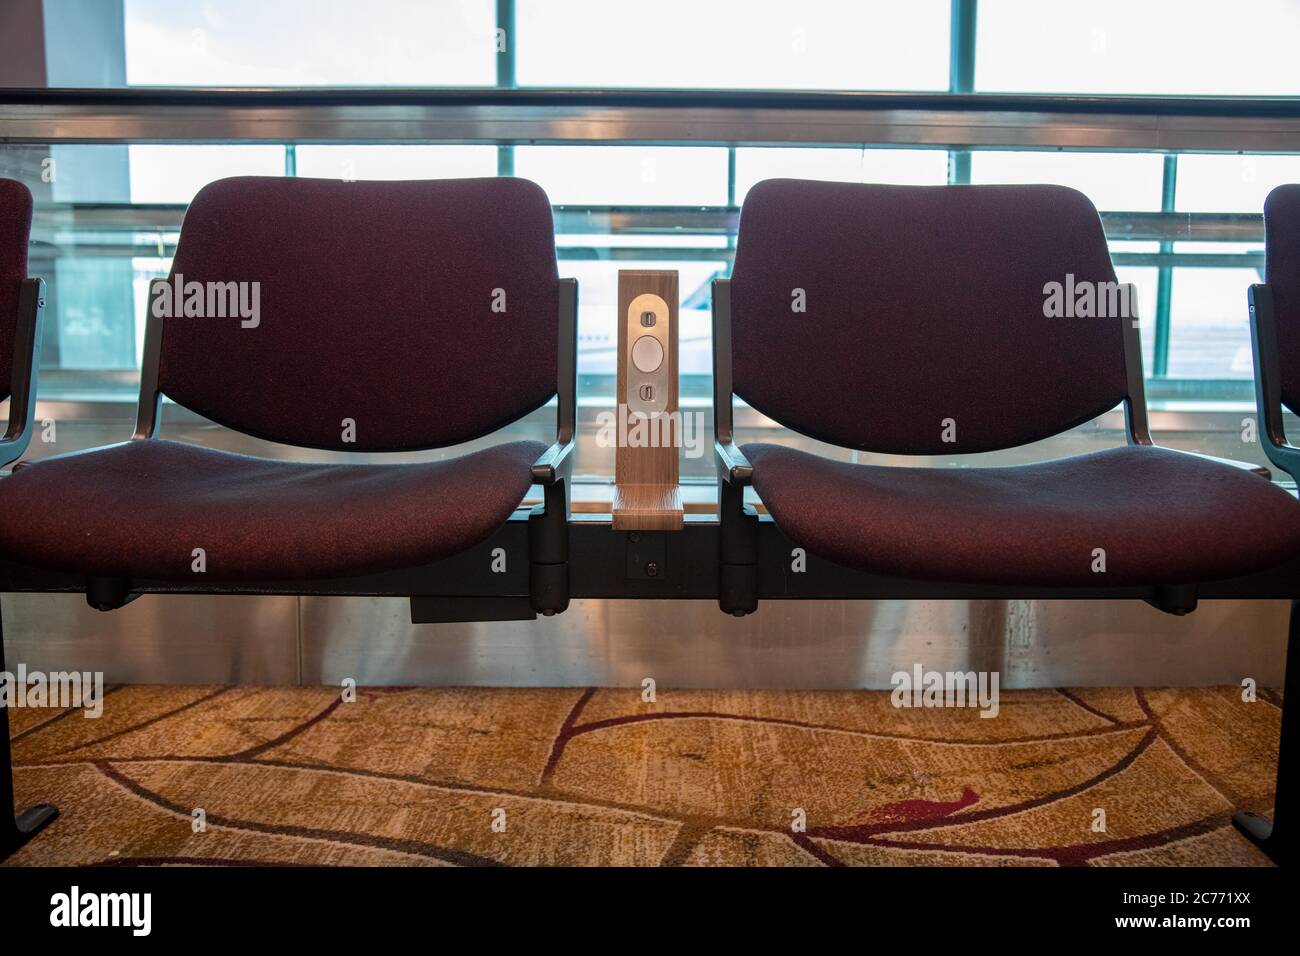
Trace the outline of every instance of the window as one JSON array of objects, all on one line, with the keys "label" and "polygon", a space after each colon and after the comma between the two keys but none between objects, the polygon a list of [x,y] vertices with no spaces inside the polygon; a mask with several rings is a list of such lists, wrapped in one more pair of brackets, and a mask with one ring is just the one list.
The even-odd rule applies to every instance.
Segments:
[{"label": "window", "polygon": [[224,0],[219,4],[190,0],[125,0],[125,75],[128,86],[461,86],[492,85],[495,81],[495,5],[492,0],[466,0],[432,3],[421,0],[371,0],[360,4],[345,0]]},{"label": "window", "polygon": [[[289,175],[344,179],[410,179],[493,175],[506,171],[538,181],[555,203],[560,272],[580,279],[579,371],[584,402],[605,404],[613,394],[616,281],[619,268],[675,268],[680,274],[682,400],[707,404],[710,391],[710,281],[730,273],[736,208],[756,182],[775,177],[927,185],[947,183],[1061,183],[1081,190],[1103,211],[1119,278],[1138,283],[1148,392],[1155,401],[1251,402],[1246,286],[1261,278],[1263,241],[1240,241],[1256,230],[1264,196],[1278,183],[1300,181],[1300,155],[1188,154],[999,146],[949,151],[942,136],[896,147],[791,142],[763,146],[621,141],[611,124],[608,142],[345,143],[331,142],[0,145],[0,172],[26,180],[38,195],[33,265],[50,283],[41,394],[132,394],[140,354],[146,281],[169,266],[185,205],[204,184],[230,174]],[[1103,0],[1067,5],[1025,0],[982,0],[973,37],[959,29],[950,0],[915,0],[911,3],[756,0],[662,0],[654,13],[606,0],[447,0],[376,0],[360,6],[341,0],[118,0],[97,7],[95,25],[47,16],[48,81],[51,86],[492,86],[749,90],[945,91],[958,82],[949,59],[973,59],[975,92],[1177,95],[1214,94],[1300,96],[1300,72],[1291,67],[1300,41],[1300,5],[1290,0],[1257,0],[1250,16],[1227,17],[1210,0]],[[604,474],[613,465],[587,453],[579,470]],[[43,180],[46,158],[59,175]]]},{"label": "window", "polygon": [[1227,212],[1260,213],[1266,196],[1273,188],[1284,183],[1300,182],[1300,156],[1286,155],[1275,156],[1190,154],[1178,158],[1176,210],[1183,212]]},{"label": "window", "polygon": [[947,85],[949,0],[913,0],[909,2],[809,0],[794,5],[782,0],[659,0],[651,7],[600,0],[517,0],[517,75],[520,85],[568,87],[662,87],[708,89],[943,90]]},{"label": "window", "polygon": [[1295,70],[1295,52],[1300,43],[1300,5],[1290,0],[1257,0],[1236,11],[1215,0],[1091,0],[1081,3],[1044,3],[1039,0],[979,0],[975,84],[980,92],[1182,95],[1300,95],[1300,71]]}]

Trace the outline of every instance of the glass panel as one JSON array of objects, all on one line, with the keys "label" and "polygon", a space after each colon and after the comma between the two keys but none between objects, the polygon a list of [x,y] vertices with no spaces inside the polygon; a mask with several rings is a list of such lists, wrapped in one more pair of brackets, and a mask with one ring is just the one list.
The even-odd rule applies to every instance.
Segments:
[{"label": "glass panel", "polygon": [[515,149],[515,174],[541,184],[555,205],[725,205],[727,198],[727,150],[722,148],[621,146],[526,146]]},{"label": "glass panel", "polygon": [[1235,212],[1262,213],[1264,199],[1273,188],[1280,184],[1300,182],[1300,155],[1269,156],[1187,154],[1178,157],[1177,196],[1176,208],[1180,211],[1197,212]]},{"label": "glass panel", "polygon": [[432,178],[454,178],[496,176],[497,171],[497,148],[493,146],[459,145],[447,146],[398,145],[361,146],[354,145],[301,145],[296,148],[296,172],[297,176],[351,180],[408,180]]},{"label": "glass panel", "polygon": [[1169,375],[1173,377],[1249,379],[1253,376],[1247,305],[1247,287],[1260,279],[1254,270],[1223,268],[1175,268],[1173,285],[1171,344],[1169,358]]},{"label": "glass panel", "polygon": [[747,192],[756,183],[767,178],[795,178],[834,181],[926,185],[946,183],[948,154],[943,150],[778,148],[741,148],[736,150],[736,203],[742,203]]},{"label": "glass panel", "polygon": [[[1153,366],[1155,331],[1155,323],[1158,283],[1158,269],[1150,267],[1117,265],[1115,270],[1118,282],[1135,284],[1138,291],[1138,315],[1140,322],[1140,335],[1145,375],[1150,376]],[[1139,251],[1137,247],[1148,246],[1153,247],[1157,244],[1114,242],[1110,244],[1112,256],[1128,251]]]},{"label": "glass panel", "polygon": [[203,186],[218,179],[243,175],[279,176],[285,173],[284,147],[276,145],[137,145],[129,147],[131,201],[139,203],[188,203]]},{"label": "glass panel", "polygon": [[1050,183],[1070,186],[1084,192],[1101,211],[1160,211],[1163,157],[1153,154],[977,151],[972,154],[971,178],[974,183],[992,184]]},{"label": "glass panel", "polygon": [[948,89],[949,0],[911,0],[906,4],[869,0],[848,4],[831,0],[808,0],[793,6],[782,0],[661,0],[650,7],[606,0],[517,0],[517,75],[520,85],[597,87],[935,90]]},{"label": "glass panel", "polygon": [[490,0],[430,3],[425,0],[370,0],[362,5],[346,0],[224,0],[220,5],[200,0],[125,0],[126,82],[130,85],[202,86],[437,86],[492,85],[495,81],[495,4]]},{"label": "glass panel", "polygon": [[1300,5],[1291,0],[1255,0],[1246,8],[1227,8],[1218,0],[1093,0],[1078,4],[1045,3],[1040,0],[981,0],[978,7],[976,88],[981,91],[1060,93],[1203,95],[1300,95],[1300,70],[1295,69],[1296,51],[1300,46]]},{"label": "glass panel", "polygon": [[[147,279],[167,269],[185,204],[206,181],[232,174],[284,174],[287,155],[280,145],[61,145],[0,147],[0,172],[29,183],[38,201],[31,270],[47,279],[50,289],[43,357],[42,397],[98,397],[109,391],[131,396],[140,355]],[[721,207],[727,203],[728,150],[717,146],[514,146],[516,172],[540,182],[558,206],[618,205],[632,215],[606,218],[568,215],[557,239],[561,274],[581,280],[579,343],[580,394],[585,416],[612,405],[614,386],[615,298],[618,269],[677,269],[680,275],[682,405],[685,410],[707,410],[710,388],[710,280],[729,271],[732,250],[721,211],[699,218],[692,207]],[[1251,409],[1245,287],[1257,279],[1261,243],[1112,241],[1119,277],[1140,287],[1144,363],[1153,370],[1159,264],[1172,271],[1168,374],[1152,383],[1153,398],[1218,402],[1239,419]],[[976,182],[1059,182],[1081,188],[1105,211],[1158,211],[1163,158],[1154,154],[1001,150],[972,152],[972,174]],[[946,177],[946,150],[776,147],[735,150],[735,201],[763,177],[789,176],[848,181],[942,183]],[[304,176],[385,179],[495,174],[498,149],[489,145],[328,145],[299,145],[289,166]],[[1300,179],[1300,156],[1180,156],[1178,203],[1180,210],[1258,213],[1264,194],[1278,182]],[[1080,430],[1050,446],[1014,452],[1019,459],[1074,452],[1091,443],[1111,444],[1121,436],[1110,425]],[[613,450],[585,446],[577,469],[584,475],[609,475]],[[638,206],[675,206],[696,218],[676,222],[677,213],[657,214],[653,232],[635,216]],[[683,461],[683,476],[707,482],[712,468],[706,458]],[[748,436],[772,439],[774,430],[746,412]],[[1257,449],[1224,448],[1223,441],[1200,450],[1257,458]],[[1175,445],[1203,439],[1161,435]]]},{"label": "glass panel", "polygon": [[[1169,364],[1169,377],[1193,379],[1249,379],[1254,377],[1247,300],[1247,287],[1262,280],[1262,244],[1216,242],[1212,243],[1179,242],[1172,245],[1174,252],[1186,257],[1186,263],[1173,270]],[[1196,267],[1195,256],[1241,257],[1242,266]]]},{"label": "glass panel", "polygon": [[[57,368],[73,370],[135,370],[138,366],[133,305],[135,272],[130,261],[112,257],[58,258],[54,263],[54,282],[46,285],[57,285],[57,295],[51,296],[55,321],[53,330],[57,336]],[[48,367],[51,358],[42,352],[42,367]]]},{"label": "glass panel", "polygon": [[71,145],[52,146],[47,157],[42,147],[7,147],[0,149],[0,173],[22,179],[34,193],[35,208],[29,269],[47,282],[47,308],[41,355],[41,396],[135,391],[143,333],[144,298],[148,279],[168,270],[185,206],[202,186],[224,176],[246,174],[283,175],[285,148],[275,145]]}]

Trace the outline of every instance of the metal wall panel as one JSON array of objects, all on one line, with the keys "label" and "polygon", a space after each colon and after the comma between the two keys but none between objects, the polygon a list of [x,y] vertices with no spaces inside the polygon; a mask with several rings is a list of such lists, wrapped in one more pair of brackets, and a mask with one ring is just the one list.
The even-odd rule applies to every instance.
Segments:
[{"label": "metal wall panel", "polygon": [[298,600],[293,597],[144,596],[116,611],[105,613],[90,609],[82,595],[52,594],[4,594],[2,603],[6,661],[11,672],[22,662],[31,671],[103,671],[105,683],[197,683],[289,685],[299,682]]},{"label": "metal wall panel", "polygon": [[922,664],[927,670],[998,670],[1004,687],[1235,684],[1250,676],[1262,686],[1281,686],[1288,609],[1285,602],[1206,602],[1190,617],[1176,618],[1137,602],[942,601],[762,602],[758,613],[739,620],[721,614],[713,602],[577,600],[564,615],[529,623],[410,625],[406,601],[398,598],[302,598],[303,683],[337,684],[349,677],[362,684],[525,686],[636,686],[649,676],[661,687],[762,688],[884,688],[894,672]]},{"label": "metal wall panel", "polygon": [[1263,686],[1279,686],[1283,675],[1286,602],[1204,602],[1191,617],[1173,618],[1137,602],[944,601],[764,602],[757,614],[740,620],[722,615],[712,602],[578,600],[561,616],[529,622],[411,625],[405,599],[380,598],[147,596],[107,615],[89,609],[79,595],[4,595],[3,606],[7,661],[34,670],[98,670],[111,683],[337,684],[349,677],[364,685],[635,686],[648,676],[664,687],[823,688],[887,688],[891,674],[919,663],[929,670],[998,670],[1004,687],[1235,684],[1249,676]]}]

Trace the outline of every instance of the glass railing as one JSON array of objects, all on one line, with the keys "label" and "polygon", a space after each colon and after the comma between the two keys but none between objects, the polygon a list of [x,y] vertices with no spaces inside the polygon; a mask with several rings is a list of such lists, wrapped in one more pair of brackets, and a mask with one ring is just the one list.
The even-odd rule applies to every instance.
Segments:
[{"label": "glass railing", "polygon": [[[1138,284],[1148,393],[1166,442],[1232,458],[1264,461],[1241,421],[1254,413],[1245,288],[1263,277],[1262,198],[1279,182],[1300,181],[1300,102],[1268,99],[1232,100],[640,91],[378,90],[208,92],[206,91],[0,92],[0,174],[27,182],[36,197],[30,268],[49,283],[40,397],[44,402],[130,403],[136,390],[148,281],[168,269],[188,201],[207,181],[245,174],[361,179],[407,179],[513,174],[536,180],[553,199],[560,272],[580,280],[579,396],[590,417],[613,402],[617,271],[626,268],[670,268],[680,273],[683,406],[707,413],[710,392],[710,281],[729,274],[744,195],[755,182],[774,176],[911,184],[1049,182],[1077,187],[1098,205],[1120,279]],[[1122,439],[1117,415],[1028,452],[1041,458]],[[600,479],[612,474],[612,452],[592,441],[580,449],[578,471]],[[741,412],[741,437],[774,434],[774,423]],[[686,478],[706,481],[712,472],[708,456],[683,463]]]}]

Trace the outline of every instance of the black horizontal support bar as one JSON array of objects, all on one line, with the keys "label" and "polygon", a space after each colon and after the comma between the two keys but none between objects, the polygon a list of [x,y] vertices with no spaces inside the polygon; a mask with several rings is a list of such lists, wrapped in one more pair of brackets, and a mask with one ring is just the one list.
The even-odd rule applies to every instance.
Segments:
[{"label": "black horizontal support bar", "polygon": [[[740,209],[734,206],[712,206],[558,205],[553,208],[556,235],[665,235],[734,236],[738,229]],[[1257,213],[1209,213],[1104,211],[1100,214],[1107,237],[1113,241],[1224,241],[1263,242],[1263,217]],[[179,232],[186,207],[182,204],[72,203],[37,207],[34,216],[34,230],[39,240],[52,228],[93,232],[137,232],[144,231]]]},{"label": "black horizontal support bar", "polygon": [[326,88],[196,88],[132,87],[112,89],[34,88],[0,88],[0,105],[22,105],[100,108],[150,106],[159,108],[309,106],[340,106],[555,107],[723,109],[861,110],[1027,113],[1146,116],[1215,116],[1267,118],[1300,118],[1300,99],[1291,97],[1079,95],[868,91],[716,90],[681,89],[439,88],[330,87]]},{"label": "black horizontal support bar", "polygon": [[408,89],[183,89],[138,87],[112,90],[0,90],[0,143],[281,143],[290,144],[475,143],[502,146],[567,143],[702,146],[789,146],[1117,151],[1294,153],[1300,148],[1300,98],[1013,95],[924,92],[838,92],[723,90]]},{"label": "black horizontal support bar", "polygon": [[537,616],[528,597],[457,597],[411,596],[410,601],[410,621],[415,624],[535,620]]},{"label": "black horizontal support bar", "polygon": [[[559,261],[664,262],[711,262],[730,263],[734,258],[735,250],[722,247],[658,247],[649,245],[632,247],[591,245],[559,247],[556,254]],[[1263,252],[1227,253],[1137,253],[1117,252],[1112,254],[1113,263],[1120,266],[1223,268],[1264,267]],[[158,256],[157,246],[148,244],[120,245],[79,243],[66,252],[55,249],[54,258],[129,258]],[[166,244],[163,250],[164,256],[174,253],[174,244]]]}]

